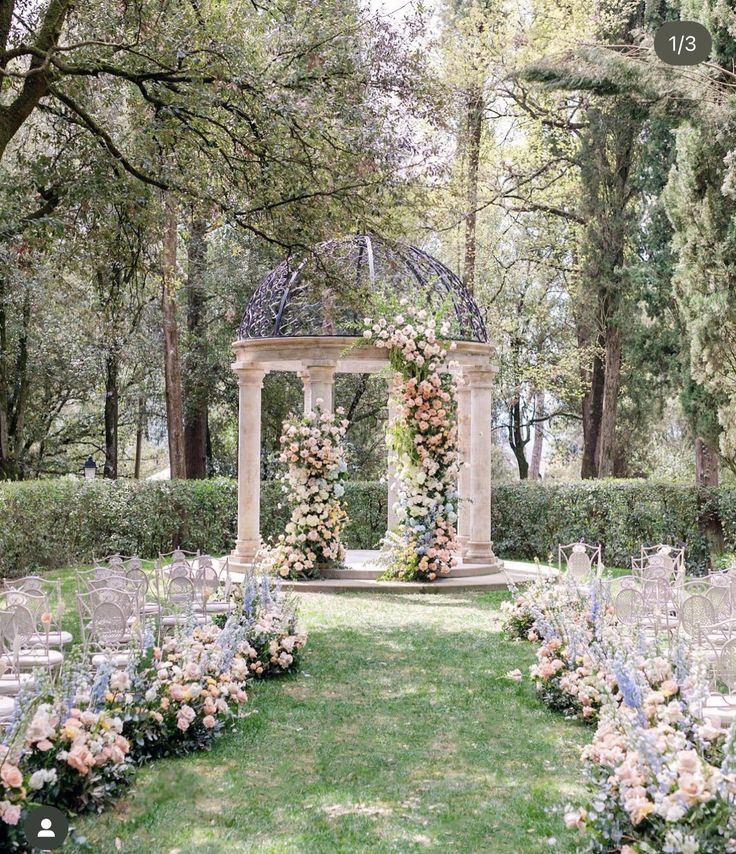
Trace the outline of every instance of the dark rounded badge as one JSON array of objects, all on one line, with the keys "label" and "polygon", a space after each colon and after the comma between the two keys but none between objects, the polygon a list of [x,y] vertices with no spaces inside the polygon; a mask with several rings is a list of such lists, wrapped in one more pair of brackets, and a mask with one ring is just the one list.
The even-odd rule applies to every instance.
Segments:
[{"label": "dark rounded badge", "polygon": [[662,25],[655,34],[654,43],[655,52],[659,59],[668,64],[678,66],[689,66],[698,64],[705,61],[709,58],[712,47],[712,38],[710,33],[702,24],[692,21],[669,21]]},{"label": "dark rounded badge", "polygon": [[69,831],[69,823],[65,814],[58,809],[50,806],[42,805],[31,809],[24,823],[24,830],[29,846],[34,849],[47,850],[53,850],[61,847],[65,841]]}]

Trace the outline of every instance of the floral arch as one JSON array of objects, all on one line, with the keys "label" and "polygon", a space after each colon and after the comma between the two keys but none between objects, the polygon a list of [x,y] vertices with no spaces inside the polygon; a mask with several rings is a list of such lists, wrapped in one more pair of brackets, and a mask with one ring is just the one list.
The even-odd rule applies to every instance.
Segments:
[{"label": "floral arch", "polygon": [[[461,562],[486,573],[503,569],[493,551],[491,536],[491,392],[495,369],[490,362],[494,352],[475,301],[455,274],[423,250],[372,236],[362,235],[318,245],[305,258],[285,260],[262,281],[246,308],[234,347],[235,359],[232,367],[239,381],[239,427],[237,540],[229,562],[234,569],[245,569],[253,563],[260,546],[261,391],[265,375],[271,371],[293,371],[303,380],[305,412],[311,412],[317,399],[325,411],[334,410],[334,380],[337,373],[388,373],[389,422],[396,416],[396,409],[390,393],[392,381],[387,350],[363,339],[365,313],[377,300],[396,303],[401,298],[435,313],[442,312],[448,326],[448,338],[453,342],[452,371],[457,380],[458,448],[461,460],[458,477],[458,537]],[[392,458],[388,455],[389,491],[387,530],[394,528],[397,487]]]}]

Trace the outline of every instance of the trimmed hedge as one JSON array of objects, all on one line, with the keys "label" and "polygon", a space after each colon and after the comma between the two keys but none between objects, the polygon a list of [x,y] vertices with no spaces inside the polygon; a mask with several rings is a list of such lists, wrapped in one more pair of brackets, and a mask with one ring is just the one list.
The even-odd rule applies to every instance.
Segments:
[{"label": "trimmed hedge", "polygon": [[608,566],[628,567],[632,555],[639,556],[641,545],[660,543],[685,544],[689,572],[700,574],[710,566],[710,545],[704,529],[707,518],[720,518],[727,544],[731,549],[736,541],[736,490],[725,488],[716,490],[642,480],[602,480],[568,483],[519,483],[498,485],[494,490],[492,517],[494,549],[499,555],[531,560],[557,559],[556,545],[581,540],[603,544],[603,561]]},{"label": "trimmed hedge", "polygon": [[[87,481],[65,479],[0,484],[0,576],[17,576],[36,569],[91,562],[94,557],[116,552],[152,557],[177,547],[223,554],[232,549],[235,533],[237,489],[234,479],[216,479],[200,481]],[[727,544],[732,548],[736,540],[736,489],[709,490],[647,481],[606,480],[571,483],[517,483],[496,485],[493,500],[493,533],[496,552],[500,557],[547,560],[559,543],[583,539],[604,544],[604,562],[609,566],[625,566],[643,543],[686,542],[690,571],[701,571],[709,562],[708,539],[700,525],[709,513],[721,518]],[[346,501],[351,520],[346,532],[346,543],[353,548],[374,548],[384,532],[387,499],[385,484],[350,482],[346,484]],[[268,538],[279,534],[287,520],[287,509],[279,506],[279,485],[272,482],[262,484],[262,534]]]},{"label": "trimmed hedge", "polygon": [[[94,558],[117,552],[151,558],[178,547],[218,554],[232,550],[236,531],[237,485],[231,478],[194,481],[86,481],[69,478],[59,479],[0,484],[0,577],[14,577],[39,569],[91,562]],[[347,483],[346,488],[347,509],[352,518],[345,535],[352,548],[371,548],[378,542],[386,516],[386,488],[378,483]],[[281,532],[287,521],[288,509],[279,506],[280,486],[268,481],[262,488],[262,534],[268,538]]]}]

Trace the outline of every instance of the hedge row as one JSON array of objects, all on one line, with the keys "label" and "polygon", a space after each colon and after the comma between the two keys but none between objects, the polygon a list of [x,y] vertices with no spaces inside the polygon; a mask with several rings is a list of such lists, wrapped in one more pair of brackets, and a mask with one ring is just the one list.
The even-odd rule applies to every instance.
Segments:
[{"label": "hedge row", "polygon": [[[73,479],[0,484],[0,576],[16,576],[32,570],[93,561],[93,557],[115,552],[152,557],[176,547],[222,554],[232,548],[235,532],[237,488],[233,479],[170,482],[98,481],[90,483]],[[709,561],[709,542],[703,529],[705,517],[720,518],[728,547],[736,543],[736,489],[708,490],[643,481],[595,481],[565,484],[501,484],[493,490],[493,536],[499,557],[548,560],[557,543],[583,539],[604,544],[604,561],[609,566],[625,566],[643,543],[686,542],[691,570],[702,571]],[[386,515],[386,487],[380,483],[347,483],[347,507],[351,520],[345,536],[350,548],[374,548],[384,531]],[[262,532],[265,537],[277,536],[286,522],[286,509],[279,506],[278,484],[264,483],[262,493]]]},{"label": "hedge row", "polygon": [[660,543],[685,544],[689,571],[700,574],[710,566],[710,541],[706,530],[709,521],[720,521],[727,547],[733,548],[736,538],[736,490],[724,488],[713,490],[641,480],[604,480],[554,484],[520,483],[499,485],[494,491],[492,526],[495,549],[499,555],[531,560],[555,558],[556,544],[580,540],[603,544],[603,559],[606,566],[629,566],[631,556],[639,554],[641,545]]},{"label": "hedge row", "polygon": [[[19,576],[31,570],[91,562],[94,558],[117,552],[151,558],[176,547],[213,553],[225,553],[232,548],[236,531],[237,485],[233,479],[159,482],[117,480],[88,482],[69,478],[65,479],[0,484],[0,577]],[[346,483],[347,507],[352,519],[347,531],[348,540],[354,548],[370,548],[377,542],[386,512],[386,489],[378,483]],[[264,483],[262,490],[262,532],[265,538],[274,537],[283,530],[289,512],[280,505],[280,489],[276,483]]]}]

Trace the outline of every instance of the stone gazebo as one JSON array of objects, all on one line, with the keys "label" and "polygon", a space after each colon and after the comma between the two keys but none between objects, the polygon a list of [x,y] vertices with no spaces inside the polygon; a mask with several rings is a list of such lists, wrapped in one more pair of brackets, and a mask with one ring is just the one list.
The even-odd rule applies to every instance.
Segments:
[{"label": "stone gazebo", "polygon": [[[491,394],[495,369],[490,362],[494,352],[477,305],[456,274],[420,249],[371,236],[358,236],[321,244],[302,260],[286,259],[265,278],[246,307],[234,349],[239,388],[238,521],[236,545],[229,562],[234,571],[242,571],[252,564],[260,543],[261,395],[264,376],[270,371],[293,371],[303,380],[305,413],[321,398],[323,409],[333,411],[335,373],[388,373],[387,350],[362,344],[363,316],[374,314],[375,301],[383,299],[393,306],[402,296],[433,311],[443,310],[456,346],[451,355],[458,378],[459,445],[463,461],[458,484],[459,498],[458,536],[461,544],[461,564],[451,574],[459,576],[476,576],[499,572],[503,566],[493,553],[491,535]],[[370,564],[370,553],[348,552],[346,571],[359,578],[377,577],[381,570],[364,568]],[[394,527],[396,486],[392,478],[392,462],[389,457],[388,529]],[[394,414],[388,378],[389,420]]]}]

